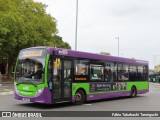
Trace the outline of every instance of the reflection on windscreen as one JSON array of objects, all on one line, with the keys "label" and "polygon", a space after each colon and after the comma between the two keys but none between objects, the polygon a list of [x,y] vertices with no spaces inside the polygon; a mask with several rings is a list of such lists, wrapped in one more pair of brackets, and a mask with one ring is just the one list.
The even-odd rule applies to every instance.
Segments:
[{"label": "reflection on windscreen", "polygon": [[44,64],[44,58],[27,58],[23,59],[19,59],[18,62],[16,71],[17,75],[16,73],[16,79],[18,83],[27,83],[38,84],[43,83],[43,78],[44,70],[43,72]]}]

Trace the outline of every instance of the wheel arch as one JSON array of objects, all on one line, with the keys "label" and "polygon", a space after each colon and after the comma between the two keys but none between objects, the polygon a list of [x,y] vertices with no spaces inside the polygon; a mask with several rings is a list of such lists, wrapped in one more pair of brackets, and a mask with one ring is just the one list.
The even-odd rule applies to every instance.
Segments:
[{"label": "wheel arch", "polygon": [[77,91],[82,90],[84,92],[85,96],[85,102],[87,99],[87,94],[85,89],[81,87],[82,88],[78,88],[75,93],[76,95]]},{"label": "wheel arch", "polygon": [[136,85],[132,85],[131,89],[131,91],[133,87],[134,88],[137,90],[137,89]]},{"label": "wheel arch", "polygon": [[132,85],[130,92],[130,97],[132,97],[132,98],[137,96],[138,91],[137,93],[137,87],[134,85]]}]

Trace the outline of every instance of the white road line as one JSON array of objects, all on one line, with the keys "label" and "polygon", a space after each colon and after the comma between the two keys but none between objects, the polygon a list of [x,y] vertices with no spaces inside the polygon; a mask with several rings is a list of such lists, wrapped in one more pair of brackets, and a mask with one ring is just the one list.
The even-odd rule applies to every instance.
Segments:
[{"label": "white road line", "polygon": [[7,91],[11,91],[12,90],[6,89],[3,90]]},{"label": "white road line", "polygon": [[91,106],[93,104],[83,104],[87,106]]},{"label": "white road line", "polygon": [[0,95],[10,95],[14,93],[14,91],[10,91],[6,92],[1,92]]}]

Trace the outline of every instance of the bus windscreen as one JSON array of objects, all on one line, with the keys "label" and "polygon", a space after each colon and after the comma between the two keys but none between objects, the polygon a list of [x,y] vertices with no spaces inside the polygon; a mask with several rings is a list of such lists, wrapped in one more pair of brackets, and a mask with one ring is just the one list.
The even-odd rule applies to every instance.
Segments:
[{"label": "bus windscreen", "polygon": [[16,68],[16,81],[19,83],[37,84],[39,84],[43,83],[43,79],[45,63],[46,50],[44,49],[40,49],[36,48],[38,49],[28,49],[21,51],[18,57],[18,60]]}]

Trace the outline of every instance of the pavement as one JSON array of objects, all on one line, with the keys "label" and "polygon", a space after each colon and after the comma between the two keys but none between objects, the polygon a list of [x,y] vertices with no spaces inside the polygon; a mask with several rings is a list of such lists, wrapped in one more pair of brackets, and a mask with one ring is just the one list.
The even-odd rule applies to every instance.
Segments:
[{"label": "pavement", "polygon": [[14,85],[12,84],[1,84],[0,87],[0,96],[3,95],[9,95],[14,93]]},{"label": "pavement", "polygon": [[6,76],[3,76],[3,77],[0,83],[0,96],[3,95],[9,95],[14,93],[14,83],[13,85],[14,81],[12,76],[12,78],[8,80]]},{"label": "pavement", "polygon": [[2,80],[0,80],[0,85],[3,84],[13,84],[14,82],[14,78],[12,76],[11,79],[8,79],[7,76],[2,76]]}]

